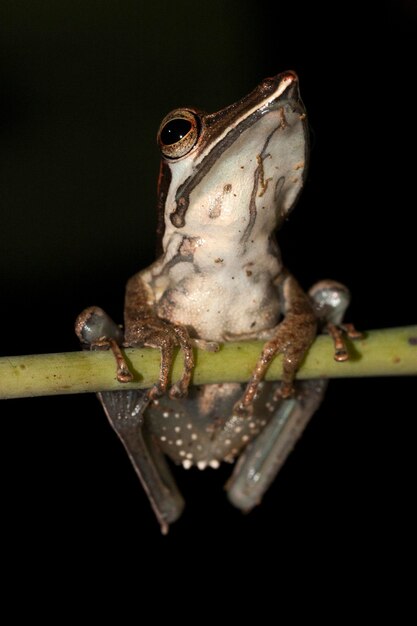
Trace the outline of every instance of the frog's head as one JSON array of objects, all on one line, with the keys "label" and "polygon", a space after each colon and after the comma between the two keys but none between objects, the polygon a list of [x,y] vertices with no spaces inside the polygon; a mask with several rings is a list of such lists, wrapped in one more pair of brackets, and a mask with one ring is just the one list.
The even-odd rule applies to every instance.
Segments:
[{"label": "frog's head", "polygon": [[306,115],[299,95],[297,75],[293,72],[285,72],[274,77],[265,79],[249,94],[237,102],[216,113],[208,114],[192,108],[176,109],[163,118],[158,134],[158,141],[162,156],[159,190],[159,205],[166,231],[178,230],[200,236],[203,228],[206,236],[225,236],[245,242],[263,232],[268,236],[293,207],[301,190],[305,175],[308,150]]}]

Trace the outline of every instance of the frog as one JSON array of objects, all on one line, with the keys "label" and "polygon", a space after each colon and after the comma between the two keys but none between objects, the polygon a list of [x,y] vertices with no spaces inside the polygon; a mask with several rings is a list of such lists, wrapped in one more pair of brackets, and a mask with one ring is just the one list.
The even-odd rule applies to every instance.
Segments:
[{"label": "frog", "polygon": [[[181,516],[185,504],[168,461],[187,469],[217,468],[223,463],[230,463],[233,468],[225,487],[230,503],[245,513],[258,505],[322,401],[328,381],[322,380],[296,380],[297,372],[318,332],[329,332],[335,342],[334,358],[341,362],[348,358],[345,336],[360,337],[353,325],[342,323],[350,298],[349,289],[336,281],[325,279],[306,292],[282,262],[276,234],[297,202],[306,179],[309,157],[309,133],[306,111],[300,95],[298,76],[292,69],[262,80],[256,88],[233,104],[211,114],[193,107],[177,108],[163,118],[157,136],[161,157],[157,196],[159,253],[156,261],[130,278],[126,287],[123,328],[97,306],[89,306],[76,318],[75,331],[84,349],[111,349],[116,359],[116,374],[122,389],[97,394],[110,423],[121,440],[148,497],[163,533]],[[195,361],[195,349],[216,350],[227,341],[262,340],[263,347],[248,383],[191,384]],[[135,379],[122,350],[127,347],[148,347],[161,351],[159,378],[150,389],[123,389],[123,384]],[[270,363],[279,353],[283,360],[281,381],[264,381]],[[175,351],[180,350],[183,366],[181,377],[171,384],[170,373]]]}]

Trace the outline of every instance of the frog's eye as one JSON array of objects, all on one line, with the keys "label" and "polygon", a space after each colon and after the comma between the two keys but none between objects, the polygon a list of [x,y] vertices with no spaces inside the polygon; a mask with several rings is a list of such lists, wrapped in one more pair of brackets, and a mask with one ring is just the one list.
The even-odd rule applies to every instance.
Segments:
[{"label": "frog's eye", "polygon": [[159,129],[157,139],[163,156],[170,159],[177,159],[184,156],[189,153],[196,144],[200,133],[201,124],[197,115],[191,111],[184,109],[179,109],[172,112],[165,117],[162,122]]}]

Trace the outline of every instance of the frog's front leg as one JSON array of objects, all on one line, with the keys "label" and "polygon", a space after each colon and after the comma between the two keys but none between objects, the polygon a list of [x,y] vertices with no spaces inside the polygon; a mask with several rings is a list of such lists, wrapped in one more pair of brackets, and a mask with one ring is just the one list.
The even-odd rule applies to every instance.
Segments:
[{"label": "frog's front leg", "polygon": [[142,346],[156,348],[161,351],[161,362],[159,380],[148,392],[149,398],[154,398],[163,394],[167,390],[169,373],[173,358],[174,348],[178,345],[183,353],[184,365],[181,379],[170,388],[170,397],[182,397],[186,395],[194,366],[194,360],[191,342],[186,328],[178,324],[174,324],[159,318],[154,311],[150,294],[139,272],[128,281],[125,299],[125,332],[123,345],[127,347]]},{"label": "frog's front leg", "polygon": [[257,362],[242,398],[235,408],[239,414],[249,413],[260,382],[262,381],[271,362],[278,354],[283,354],[283,365],[282,382],[279,392],[282,398],[290,397],[294,392],[293,382],[297,371],[306,353],[317,333],[317,317],[310,298],[302,289],[296,280],[289,272],[285,271],[279,279],[278,287],[281,293],[284,318],[272,332],[273,336],[264,346],[260,357]]}]

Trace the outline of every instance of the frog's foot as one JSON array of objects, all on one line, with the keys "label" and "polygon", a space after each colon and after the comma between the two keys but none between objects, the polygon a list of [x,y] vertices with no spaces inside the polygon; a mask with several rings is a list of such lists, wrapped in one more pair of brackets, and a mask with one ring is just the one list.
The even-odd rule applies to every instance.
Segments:
[{"label": "frog's foot", "polygon": [[147,428],[144,413],[149,403],[149,398],[143,390],[124,390],[112,392],[102,392],[98,395],[110,423],[122,442],[150,501],[151,505],[160,524],[162,533],[167,534],[170,524],[179,518],[184,507],[184,501],[179,491],[164,455]]},{"label": "frog's foot", "polygon": [[120,346],[123,340],[123,330],[99,307],[92,306],[84,310],[76,319],[75,328],[76,333],[84,349],[110,349],[115,357],[117,369],[117,378],[119,382],[130,382],[134,378],[121,351]]},{"label": "frog's foot", "polygon": [[325,330],[332,337],[334,345],[334,359],[340,363],[349,359],[349,354],[345,340],[345,336],[353,340],[359,339],[363,337],[363,333],[357,331],[353,324],[341,324],[337,325],[330,322],[325,325]]},{"label": "frog's foot", "polygon": [[280,326],[279,331],[274,338],[265,344],[260,357],[257,362],[243,395],[239,402],[235,405],[234,410],[238,416],[245,416],[250,417],[253,411],[252,408],[260,382],[262,381],[269,366],[272,360],[279,354],[283,355],[282,382],[276,394],[276,399],[279,397],[285,399],[292,397],[294,393],[294,378],[308,348],[314,338],[315,332],[315,326],[313,323],[311,331],[307,336],[299,337],[291,333],[290,338],[286,338],[287,328],[284,320]]},{"label": "frog's foot", "polygon": [[183,370],[180,380],[172,385],[169,394],[171,398],[180,398],[186,395],[190,384],[194,365],[194,359],[191,340],[185,327],[165,321],[154,316],[150,316],[131,322],[126,330],[124,346],[128,347],[143,346],[159,349],[161,354],[161,360],[159,378],[158,382],[148,391],[149,399],[154,399],[164,394],[168,387],[170,370],[173,360],[175,347],[179,347],[183,354]]},{"label": "frog's foot", "polygon": [[327,381],[300,381],[295,394],[291,398],[283,399],[276,403],[269,420],[263,429],[248,445],[239,457],[232,474],[226,485],[229,500],[237,507],[243,511],[248,512],[260,503],[264,494],[272,482],[305,429],[321,402],[327,385]]},{"label": "frog's foot", "polygon": [[327,280],[323,280],[316,284],[310,289],[309,294],[313,301],[313,305],[315,309],[319,322],[320,329],[332,337],[334,345],[334,360],[341,362],[349,360],[349,355],[345,340],[345,336],[353,340],[359,339],[363,337],[363,333],[357,331],[353,324],[346,323],[342,323],[343,316],[350,302],[350,294],[348,289],[342,284],[335,281]]}]

